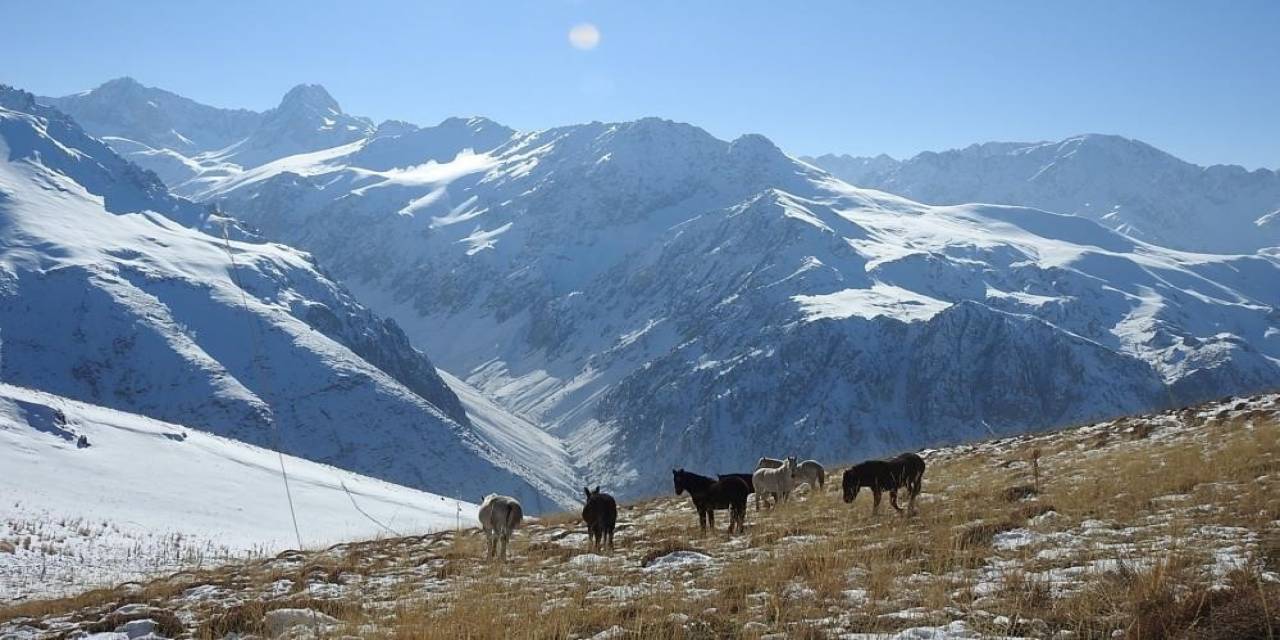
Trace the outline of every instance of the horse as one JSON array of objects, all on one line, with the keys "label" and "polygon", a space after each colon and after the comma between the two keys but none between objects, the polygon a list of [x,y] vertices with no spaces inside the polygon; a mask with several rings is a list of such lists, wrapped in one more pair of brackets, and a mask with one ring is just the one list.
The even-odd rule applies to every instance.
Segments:
[{"label": "horse", "polygon": [[494,494],[490,494],[484,498],[479,510],[479,519],[482,528],[488,540],[488,557],[493,558],[496,554],[505,561],[507,553],[507,548],[512,532],[520,525],[523,515],[522,507],[519,502],[513,497]]},{"label": "horse", "polygon": [[600,551],[604,546],[607,539],[608,551],[612,552],[614,547],[613,540],[615,527],[617,519],[617,507],[615,499],[609,494],[601,493],[599,485],[594,490],[584,487],[586,499],[582,512],[582,518],[587,525],[592,551]]},{"label": "horse", "polygon": [[782,467],[776,468],[758,468],[753,474],[753,485],[758,495],[769,494],[773,495],[775,504],[787,501],[790,493],[794,486],[795,458],[789,456]]},{"label": "horse", "polygon": [[727,509],[731,512],[728,534],[733,535],[735,522],[739,533],[744,532],[744,526],[747,497],[751,491],[749,486],[741,478],[733,477],[717,480],[680,469],[673,469],[674,488],[676,495],[688,492],[698,512],[700,528],[704,536],[709,526],[714,532],[714,510]]},{"label": "horse", "polygon": [[873,515],[878,514],[882,491],[890,491],[890,504],[900,513],[904,512],[897,502],[897,489],[905,486],[909,496],[908,515],[916,514],[915,501],[921,490],[923,476],[925,469],[925,461],[916,453],[905,453],[889,460],[869,460],[854,466],[844,472],[842,479],[844,503],[852,503],[861,487],[866,486],[872,490],[874,498]]},{"label": "horse", "polygon": [[808,483],[812,489],[822,490],[825,486],[825,469],[821,464],[814,460],[806,460],[796,465],[795,476],[795,480],[796,484],[804,482]]},{"label": "horse", "polygon": [[757,462],[756,469],[767,468],[780,468],[785,464],[785,460],[766,457],[760,457]]},{"label": "horse", "polygon": [[[752,474],[742,473],[732,473],[728,474],[718,474],[718,479],[723,480],[730,478],[737,478],[745,482],[748,487],[750,493],[755,494]],[[755,496],[755,502],[756,510],[759,511],[760,503],[760,499],[758,493]]]}]

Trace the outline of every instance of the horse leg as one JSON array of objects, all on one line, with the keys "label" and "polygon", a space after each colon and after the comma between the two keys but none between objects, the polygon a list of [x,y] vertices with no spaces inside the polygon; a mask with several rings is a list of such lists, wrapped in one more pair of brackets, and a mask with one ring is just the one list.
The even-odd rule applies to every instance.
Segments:
[{"label": "horse leg", "polygon": [[493,558],[496,552],[496,541],[494,533],[489,531],[485,532],[488,551],[487,556],[489,558]]},{"label": "horse leg", "polygon": [[708,522],[708,526],[712,534],[716,533],[715,532],[714,513],[714,509],[707,509]]},{"label": "horse leg", "polygon": [[902,513],[903,509],[898,505],[897,494],[897,487],[889,491],[890,499],[890,504],[897,512]]},{"label": "horse leg", "polygon": [[700,531],[704,536],[706,533],[707,526],[706,522],[707,516],[707,511],[700,508],[698,512],[699,518]]},{"label": "horse leg", "polygon": [[873,515],[879,515],[882,496],[882,491],[878,488],[873,488]]}]

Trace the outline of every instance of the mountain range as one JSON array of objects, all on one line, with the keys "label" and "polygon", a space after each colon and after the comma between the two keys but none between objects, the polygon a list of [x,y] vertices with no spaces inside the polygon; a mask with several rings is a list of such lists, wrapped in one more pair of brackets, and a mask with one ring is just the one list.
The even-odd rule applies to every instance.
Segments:
[{"label": "mountain range", "polygon": [[[1003,204],[929,205],[881,190],[857,188],[753,135],[722,141],[695,126],[658,119],[584,124],[523,133],[481,117],[453,118],[428,128],[391,120],[375,127],[342,111],[323,89],[304,85],[289,92],[279,108],[263,113],[213,109],[131,81],[116,81],[84,94],[40,101],[65,110],[128,159],[157,170],[171,189],[204,205],[204,220],[178,222],[186,234],[215,218],[304,251],[315,278],[393,321],[407,342],[387,341],[388,352],[417,347],[445,372],[440,378],[468,408],[471,428],[435,404],[463,433],[494,450],[489,460],[513,465],[524,481],[569,487],[576,472],[625,496],[667,491],[666,469],[678,466],[709,472],[746,471],[759,455],[793,454],[833,461],[1143,411],[1280,386],[1280,253],[1207,254],[1163,247],[1104,220]],[[308,317],[254,281],[253,294],[279,305],[273,317]],[[289,405],[301,411],[350,401],[325,391]],[[124,82],[126,97],[110,99],[104,88]],[[333,300],[308,291],[298,296],[335,308]],[[495,416],[479,429],[476,415]],[[116,394],[123,381],[101,385]],[[338,432],[350,421],[327,421]]]},{"label": "mountain range", "polygon": [[[155,175],[123,159],[58,110],[37,103],[32,95],[0,87],[0,367],[5,382],[190,427],[409,486],[476,502],[494,487],[522,496],[535,509],[571,502],[570,473],[554,465],[530,466],[506,456],[494,443],[541,441],[543,435],[526,424],[460,398],[396,324],[366,309],[302,251],[256,239],[207,207],[171,195]],[[237,239],[221,230],[235,227]]]},{"label": "mountain range", "polygon": [[990,142],[942,152],[925,152],[900,162],[888,156],[862,157],[830,154],[802,159],[854,185],[895,193],[922,202],[941,205],[980,202],[1028,206],[1085,217],[1128,236],[1162,246],[1191,251],[1226,253],[1247,253],[1280,244],[1280,171],[1261,169],[1250,171],[1235,165],[1195,166],[1143,142],[1119,136],[1091,134],[1071,137],[1060,141],[1027,143]]}]

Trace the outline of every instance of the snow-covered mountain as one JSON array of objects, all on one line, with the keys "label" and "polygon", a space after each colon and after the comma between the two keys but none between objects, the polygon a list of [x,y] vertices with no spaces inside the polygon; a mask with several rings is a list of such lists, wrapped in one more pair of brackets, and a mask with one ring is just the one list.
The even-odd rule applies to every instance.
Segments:
[{"label": "snow-covered mountain", "polygon": [[298,85],[286,93],[278,107],[261,113],[242,109],[224,109],[203,105],[164,90],[144,86],[131,78],[118,78],[89,91],[56,98],[40,98],[40,102],[50,105],[72,116],[85,130],[107,142],[122,156],[144,168],[152,170],[181,195],[185,183],[192,183],[191,189],[208,180],[225,177],[281,157],[333,147],[370,136],[376,131],[371,121],[344,113],[335,99],[320,85]]},{"label": "snow-covered mountain", "polygon": [[94,89],[59,98],[40,98],[40,102],[50,105],[71,116],[86,130],[97,136],[123,138],[157,149],[171,149],[185,155],[224,148],[244,139],[261,124],[262,114],[243,109],[225,109],[205,105],[161,89],[146,87],[132,78],[124,77],[109,81]]},{"label": "snow-covered mountain", "polygon": [[[27,542],[0,555],[0,601],[33,596],[47,596],[189,568],[192,564],[242,558],[250,553],[271,554],[298,546],[277,455],[271,451],[181,426],[0,383],[0,468],[4,469],[3,501],[0,505],[0,538]],[[288,455],[284,461],[303,546],[312,548],[355,538],[388,535],[383,525],[403,534],[451,528],[474,521],[477,506],[377,480]]]},{"label": "snow-covered mountain", "polygon": [[57,110],[37,104],[31,95],[4,87],[0,93],[0,376],[4,381],[192,427],[402,484],[472,501],[495,489],[520,495],[534,511],[575,500],[574,479],[549,466],[531,468],[502,452],[504,442],[541,442],[542,433],[509,433],[532,426],[494,414],[493,407],[460,400],[395,323],[374,315],[320,269],[309,255],[281,245],[223,238],[197,230],[220,228],[220,218],[204,207],[169,195],[155,176],[124,161]]},{"label": "snow-covered mountain", "polygon": [[925,152],[901,162],[883,155],[872,158],[834,155],[803,159],[854,185],[886,191],[930,204],[955,204],[981,202],[1028,206],[1090,218],[1109,228],[1140,240],[1183,250],[1228,253],[1248,253],[1264,247],[1280,245],[1280,172],[1262,169],[1252,172],[1235,165],[1196,166],[1139,141],[1112,135],[1080,135],[1057,142],[977,144],[940,153]]},{"label": "snow-covered mountain", "polygon": [[1114,232],[1090,220],[1025,208],[987,205],[931,206],[876,191],[860,190],[787,156],[761,135],[724,142],[693,126],[654,119],[516,133],[479,118],[423,129],[390,123],[368,137],[324,150],[280,158],[241,172],[204,181],[191,193],[258,227],[268,237],[310,250],[366,304],[396,319],[414,344],[502,408],[548,426],[590,478],[632,495],[666,491],[668,467],[683,466],[708,472],[745,470],[760,455],[789,453],[840,461],[933,443],[1070,423],[1280,385],[1280,257],[1273,250],[1252,255],[1203,255],[1161,248]]},{"label": "snow-covered mountain", "polygon": [[1280,262],[1265,256],[1209,256],[1162,249],[1119,235],[1083,218],[998,206],[933,207],[847,185],[788,157],[759,135],[723,142],[692,126],[656,120],[584,125],[523,134],[488,152],[461,151],[451,160],[372,171],[356,159],[366,143],[276,161],[220,184],[206,194],[273,237],[315,251],[364,301],[399,320],[416,344],[502,405],[553,427],[589,472],[637,494],[665,490],[665,470],[675,465],[720,472],[743,469],[764,452],[842,459],[1048,424],[1065,424],[1280,384]]}]

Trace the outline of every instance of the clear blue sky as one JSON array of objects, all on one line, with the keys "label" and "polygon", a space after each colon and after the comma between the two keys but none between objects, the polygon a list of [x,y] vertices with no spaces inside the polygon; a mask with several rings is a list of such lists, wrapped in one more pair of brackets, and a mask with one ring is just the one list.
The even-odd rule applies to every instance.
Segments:
[{"label": "clear blue sky", "polygon": [[[1280,168],[1280,0],[1156,1],[718,2],[582,1],[440,2],[201,2],[0,0],[0,80],[40,94],[64,95],[124,74],[212,105],[269,109],[290,86],[304,81],[324,84],[349,113],[430,124],[452,115],[486,115],[522,130],[592,120],[619,120],[654,115],[690,122],[728,139],[745,132],[764,133],[792,153],[910,154],[989,140],[1055,139],[1082,132],[1116,133],[1144,140],[1194,162]],[[584,21],[596,25],[602,37],[594,50],[571,48],[567,32]]]}]

